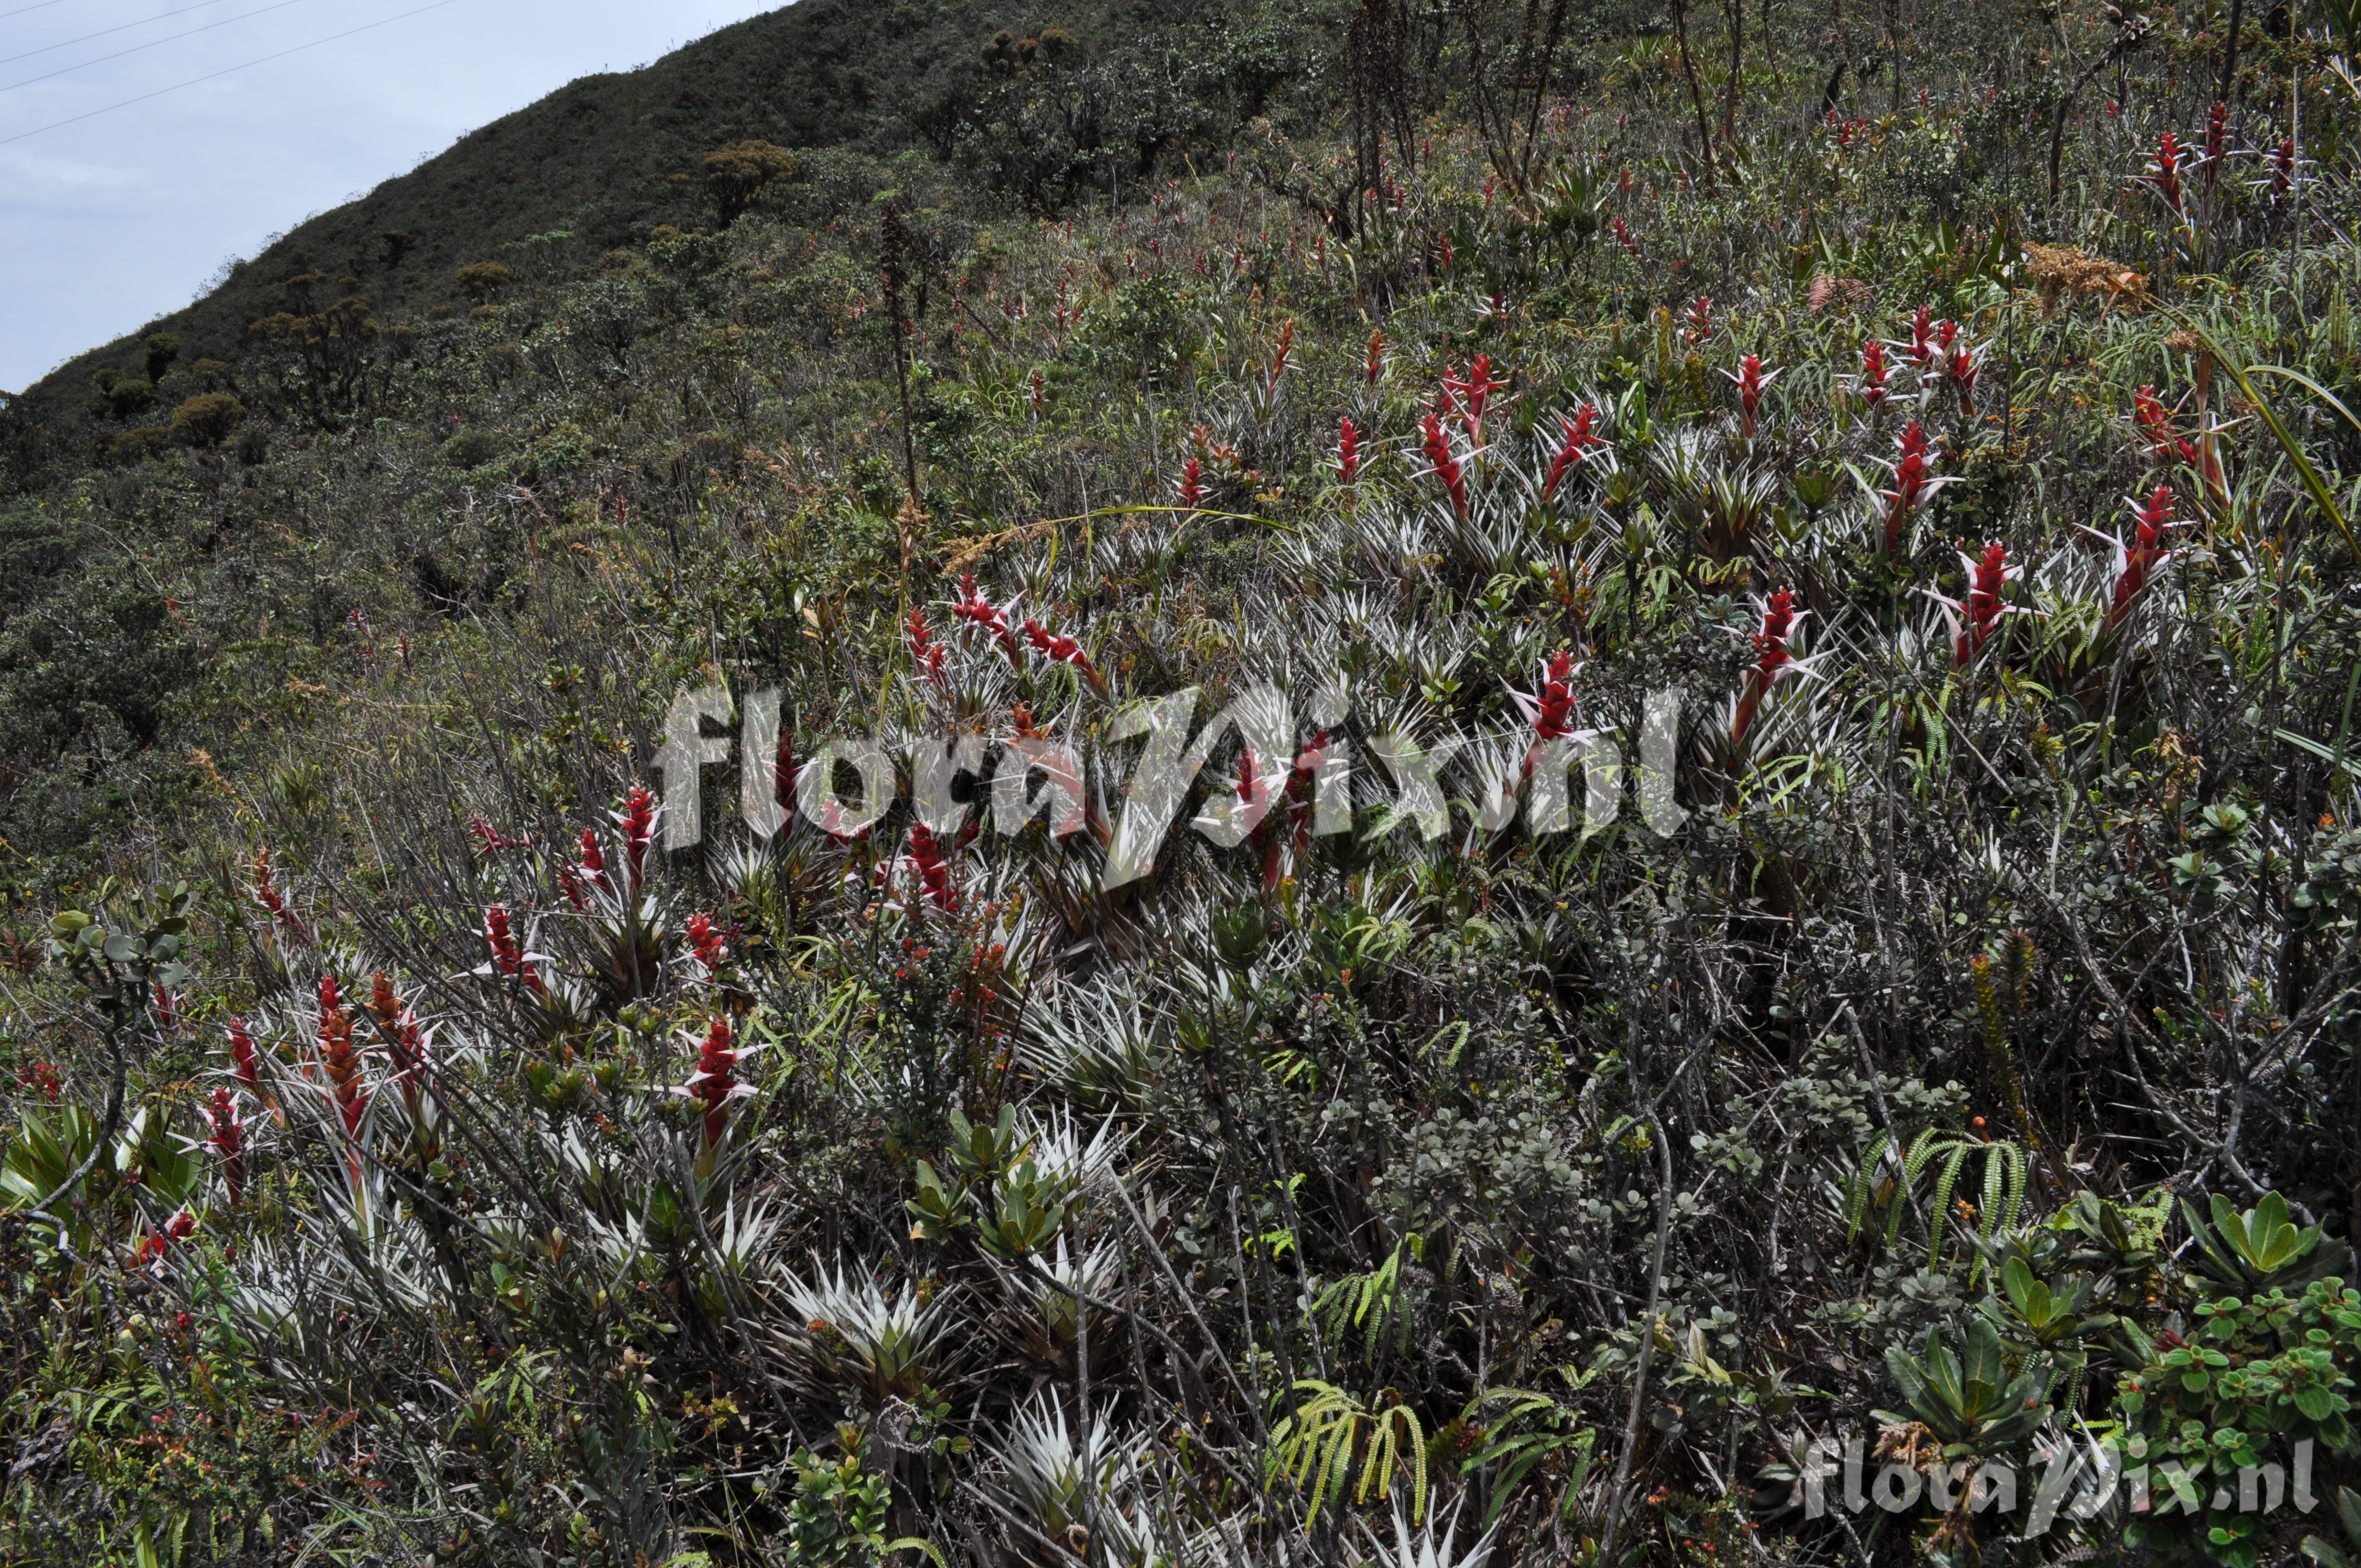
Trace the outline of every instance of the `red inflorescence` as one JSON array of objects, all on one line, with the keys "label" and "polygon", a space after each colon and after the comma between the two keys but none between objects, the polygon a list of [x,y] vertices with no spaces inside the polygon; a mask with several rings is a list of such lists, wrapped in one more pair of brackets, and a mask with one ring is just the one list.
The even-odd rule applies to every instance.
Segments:
[{"label": "red inflorescence", "polygon": [[1764,608],[1762,628],[1752,640],[1756,659],[1749,670],[1731,729],[1733,741],[1742,741],[1760,710],[1760,706],[1792,659],[1788,645],[1795,621],[1793,590],[1784,588],[1773,594]]},{"label": "red inflorescence", "polygon": [[2169,551],[2164,546],[2165,534],[2172,523],[2173,494],[2168,486],[2157,485],[2147,501],[2134,506],[2135,532],[2133,543],[2123,549],[2124,558],[2114,586],[2105,624],[2112,628],[2119,624],[2128,613],[2150,576],[2169,560]]},{"label": "red inflorescence", "polygon": [[712,1020],[700,1047],[697,1069],[688,1082],[691,1094],[707,1107],[702,1126],[708,1147],[719,1144],[726,1131],[729,1102],[737,1095],[741,1087],[733,1073],[740,1053],[731,1047],[732,1033],[727,1019],[717,1016]]},{"label": "red inflorescence", "polygon": [[1550,656],[1538,698],[1534,705],[1533,722],[1537,737],[1544,741],[1570,736],[1576,701],[1570,685],[1575,665],[1570,652],[1561,651]]},{"label": "red inflorescence", "polygon": [[320,1018],[318,1038],[319,1056],[329,1081],[330,1091],[347,1135],[356,1135],[368,1101],[362,1081],[360,1058],[353,1037],[354,1026],[334,976],[324,976],[319,984]]},{"label": "red inflorescence", "polygon": [[1443,429],[1441,414],[1430,411],[1423,420],[1422,450],[1431,465],[1432,473],[1442,482],[1456,514],[1464,517],[1468,510],[1464,474]]},{"label": "red inflorescence", "polygon": [[1550,499],[1566,474],[1593,450],[1607,445],[1605,440],[1594,433],[1599,412],[1594,404],[1586,400],[1577,410],[1573,420],[1560,419],[1563,439],[1544,479],[1541,493],[1544,500]]},{"label": "red inflorescence", "polygon": [[654,835],[656,810],[653,793],[644,786],[634,786],[625,796],[621,811],[610,816],[621,832],[630,894],[635,897],[644,884],[646,857]]},{"label": "red inflorescence", "polygon": [[244,1125],[232,1091],[224,1086],[213,1089],[209,1104],[202,1109],[210,1131],[205,1143],[221,1160],[231,1205],[235,1206],[241,1201],[245,1173],[244,1152]]},{"label": "red inflorescence", "polygon": [[1926,493],[1930,476],[1927,459],[1927,440],[1920,424],[1913,420],[1899,437],[1900,457],[1894,466],[1894,487],[1883,494],[1888,504],[1884,532],[1884,546],[1889,554],[1898,549],[1908,515]]},{"label": "red inflorescence", "polygon": [[944,913],[955,912],[959,905],[958,894],[939,839],[924,823],[913,822],[909,831],[909,850],[911,861],[917,870],[921,885],[929,900]]},{"label": "red inflorescence", "polygon": [[490,952],[493,970],[500,976],[522,980],[529,988],[537,992],[544,989],[544,982],[527,957],[512,929],[510,915],[501,905],[495,904],[486,907],[483,928]]},{"label": "red inflorescence", "polygon": [[2002,596],[2008,576],[2005,548],[2000,541],[1989,542],[1972,568],[1966,604],[1965,627],[1954,644],[1958,663],[1963,666],[1971,661],[1990,638],[2003,614]]},{"label": "red inflorescence", "polygon": [[692,957],[708,979],[712,978],[728,959],[729,952],[722,935],[708,913],[698,912],[691,915],[685,924],[684,938]]}]

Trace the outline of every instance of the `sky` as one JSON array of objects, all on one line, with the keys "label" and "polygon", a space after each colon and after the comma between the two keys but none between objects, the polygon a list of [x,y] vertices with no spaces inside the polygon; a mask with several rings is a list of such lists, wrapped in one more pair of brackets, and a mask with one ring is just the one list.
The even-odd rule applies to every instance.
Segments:
[{"label": "sky", "polygon": [[721,26],[777,7],[774,0],[0,0],[0,389],[21,389],[63,361],[190,302],[233,259],[253,256],[269,238],[413,167],[467,133],[587,73],[638,67]]}]

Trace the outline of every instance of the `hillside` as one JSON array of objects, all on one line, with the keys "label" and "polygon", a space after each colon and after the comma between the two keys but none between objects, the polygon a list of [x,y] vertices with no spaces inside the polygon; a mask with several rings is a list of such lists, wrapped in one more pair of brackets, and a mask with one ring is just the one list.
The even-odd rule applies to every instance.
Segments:
[{"label": "hillside", "polygon": [[[208,302],[228,336],[136,343],[4,415],[19,467],[0,509],[0,1561],[30,1568],[2280,1568],[2361,1553],[2361,38],[2300,7],[1323,3],[1000,16],[951,3],[884,18],[807,5],[741,31],[748,51],[873,40],[814,132],[727,107],[774,68],[708,47],[541,104]],[[348,286],[319,269],[442,192],[466,220]]]},{"label": "hillside", "polygon": [[[137,370],[145,337],[161,331],[180,335],[183,360],[236,361],[247,353],[249,325],[285,309],[284,280],[316,273],[388,313],[411,313],[454,300],[453,273],[469,263],[511,260],[530,236],[565,236],[565,244],[540,247],[539,264],[574,269],[665,223],[695,227],[708,213],[699,178],[701,155],[729,143],[757,138],[795,149],[851,148],[882,159],[924,144],[922,121],[941,115],[973,74],[979,49],[999,30],[1038,31],[1043,20],[1025,5],[909,0],[804,0],[716,32],[638,71],[586,77],[487,126],[357,200],[300,224],[185,310],[148,323],[66,364],[21,394],[18,411],[44,450],[72,466],[83,461],[91,377],[104,366]],[[1082,48],[1118,72],[1184,41],[1202,70],[1224,46],[1222,6],[1173,5],[1155,0],[1078,0],[1054,14]],[[1155,146],[1131,150],[1153,163]]]}]

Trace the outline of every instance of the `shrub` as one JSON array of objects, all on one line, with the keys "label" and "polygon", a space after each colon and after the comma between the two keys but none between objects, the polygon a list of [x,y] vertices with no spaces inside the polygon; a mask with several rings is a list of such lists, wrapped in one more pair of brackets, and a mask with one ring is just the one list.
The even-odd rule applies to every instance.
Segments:
[{"label": "shrub", "polygon": [[475,301],[483,302],[518,280],[518,274],[505,264],[495,261],[485,261],[461,267],[455,275],[455,282],[459,291]]},{"label": "shrub", "polygon": [[184,445],[205,448],[217,447],[229,438],[246,415],[244,405],[225,392],[203,392],[184,400],[174,410],[170,426],[171,437]]},{"label": "shrub", "polygon": [[705,154],[703,160],[706,183],[720,222],[726,226],[745,212],[767,188],[795,177],[799,168],[793,155],[768,141],[751,139],[732,143]]},{"label": "shrub", "polygon": [[159,381],[178,357],[181,347],[181,342],[178,334],[170,332],[160,332],[148,336],[143,345],[145,374],[150,382]]}]

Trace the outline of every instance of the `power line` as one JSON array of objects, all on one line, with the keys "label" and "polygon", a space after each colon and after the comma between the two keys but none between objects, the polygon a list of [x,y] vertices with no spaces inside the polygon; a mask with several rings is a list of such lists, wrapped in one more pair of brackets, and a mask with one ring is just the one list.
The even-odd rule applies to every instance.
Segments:
[{"label": "power line", "polygon": [[49,7],[57,4],[63,3],[63,0],[38,0],[37,4],[23,6],[16,9],[0,13],[0,21]]},{"label": "power line", "polygon": [[196,4],[93,32],[82,36],[0,60],[0,64],[11,63],[40,54],[65,49],[100,38],[149,25],[187,12],[218,4],[222,0],[198,0]]},{"label": "power line", "polygon": [[205,24],[104,56],[82,61],[45,74],[0,86],[0,93],[5,93],[147,50],[161,45],[301,3],[302,0],[276,0],[276,4],[261,6],[255,10]]},{"label": "power line", "polygon": [[56,122],[1,138],[1,147],[247,69],[280,59],[446,6],[458,0],[435,0],[431,4],[236,65]]}]

